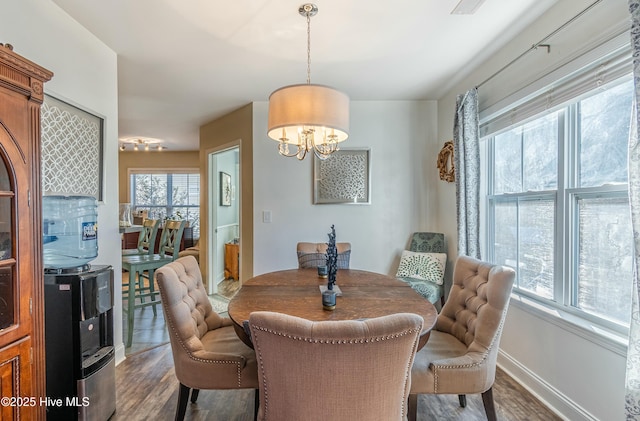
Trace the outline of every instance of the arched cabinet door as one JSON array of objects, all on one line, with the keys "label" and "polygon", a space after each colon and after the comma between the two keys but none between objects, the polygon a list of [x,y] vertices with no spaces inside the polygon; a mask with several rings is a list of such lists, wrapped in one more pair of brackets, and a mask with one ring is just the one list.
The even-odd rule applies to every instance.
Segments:
[{"label": "arched cabinet door", "polygon": [[[32,247],[26,239],[33,234],[33,211],[29,205],[29,197],[30,183],[24,181],[30,180],[30,170],[28,164],[28,150],[24,151],[20,144],[8,131],[0,116],[0,395],[5,396],[33,396],[32,380],[33,368],[31,357],[33,324],[31,320],[33,299],[34,270],[28,267],[28,262],[33,260]],[[24,411],[16,406],[1,405],[1,420],[23,418],[28,410]]]},{"label": "arched cabinet door", "polygon": [[32,297],[32,282],[21,282],[32,277],[30,263],[34,261],[32,242],[28,240],[38,236],[31,223],[33,211],[29,203],[30,187],[25,181],[30,179],[30,169],[19,146],[2,125],[0,116],[0,309],[0,346],[28,335],[31,329]]},{"label": "arched cabinet door", "polygon": [[16,399],[0,406],[0,420],[30,419],[37,420],[46,418],[46,406],[40,404],[40,397],[45,397],[44,320],[41,201],[40,158],[40,106],[44,96],[43,83],[52,77],[52,73],[13,52],[11,48],[0,43],[0,396]]}]

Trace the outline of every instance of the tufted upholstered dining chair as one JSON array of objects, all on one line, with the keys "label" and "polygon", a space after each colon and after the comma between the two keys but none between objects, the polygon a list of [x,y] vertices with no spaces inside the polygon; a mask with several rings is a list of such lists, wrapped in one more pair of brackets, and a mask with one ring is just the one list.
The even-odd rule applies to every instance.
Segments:
[{"label": "tufted upholstered dining chair", "polygon": [[[327,264],[326,263],[326,259],[327,243],[298,242],[297,245],[297,253],[299,268],[313,268]],[[338,242],[336,246],[338,254],[337,259],[337,269],[349,269],[350,264],[351,244],[347,242]]]},{"label": "tufted upholstered dining chair", "polygon": [[370,420],[401,421],[406,419],[407,409],[406,405],[411,381],[409,373],[424,320],[416,314],[402,313],[359,321],[325,321],[315,322],[279,313],[259,311],[250,314],[249,321],[251,335],[258,362],[258,373],[260,388],[259,421],[303,420],[308,421],[337,421]]},{"label": "tufted upholstered dining chair", "polygon": [[466,406],[466,394],[481,393],[486,414],[489,421],[497,420],[492,392],[492,388],[495,378],[496,365],[499,343],[511,293],[515,272],[512,268],[491,264],[465,256],[460,256],[455,263],[452,288],[446,302],[439,315],[426,345],[417,353],[411,373],[412,379],[411,394],[409,400],[409,420],[416,420],[418,394],[458,394],[461,407]]},{"label": "tufted upholstered dining chair", "polygon": [[182,420],[185,414],[187,402],[191,394],[191,402],[195,403],[200,389],[256,389],[255,405],[257,405],[258,379],[255,352],[238,338],[230,319],[221,317],[213,310],[203,285],[199,266],[194,256],[184,256],[155,271],[169,334],[176,376],[180,384],[178,402],[175,420]]},{"label": "tufted upholstered dining chair", "polygon": [[[414,232],[410,243],[409,252],[403,252],[403,253],[396,277],[400,280],[407,283],[422,296],[433,304],[439,300],[442,307],[445,301],[444,278],[444,272],[446,264],[446,250],[444,238],[444,234],[440,233],[426,232]],[[422,258],[417,255],[425,253],[439,258]],[[412,267],[410,272],[403,270],[405,267]],[[411,266],[412,260],[418,263]],[[431,269],[431,265],[438,266]],[[422,272],[424,276],[420,275]]]}]

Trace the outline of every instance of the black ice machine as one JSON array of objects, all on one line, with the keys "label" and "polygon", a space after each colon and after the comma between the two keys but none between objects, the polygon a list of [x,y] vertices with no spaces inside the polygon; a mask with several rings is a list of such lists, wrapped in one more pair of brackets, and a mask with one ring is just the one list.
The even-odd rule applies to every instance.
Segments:
[{"label": "black ice machine", "polygon": [[59,404],[47,406],[47,420],[78,420],[107,421],[115,410],[115,359],[113,335],[113,271],[111,266],[94,266],[84,265],[76,268],[54,269],[45,269],[45,320],[46,360],[46,396]]}]

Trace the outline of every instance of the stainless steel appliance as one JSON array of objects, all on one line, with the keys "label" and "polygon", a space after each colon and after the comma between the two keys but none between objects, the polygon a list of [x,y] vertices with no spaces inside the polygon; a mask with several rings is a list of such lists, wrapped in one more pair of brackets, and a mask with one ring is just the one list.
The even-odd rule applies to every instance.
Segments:
[{"label": "stainless steel appliance", "polygon": [[116,407],[115,386],[115,358],[113,338],[113,271],[111,266],[94,266],[85,265],[75,268],[45,269],[45,331],[46,353],[46,391],[49,404],[47,408],[47,420],[78,420],[107,421],[114,412]]}]

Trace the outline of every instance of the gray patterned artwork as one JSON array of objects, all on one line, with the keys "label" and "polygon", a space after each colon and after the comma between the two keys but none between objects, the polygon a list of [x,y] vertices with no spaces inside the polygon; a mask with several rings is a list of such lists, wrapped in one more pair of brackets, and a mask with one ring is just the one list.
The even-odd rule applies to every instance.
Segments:
[{"label": "gray patterned artwork", "polygon": [[101,118],[47,95],[41,108],[42,168],[42,189],[45,194],[87,195],[95,197],[98,201],[102,199],[102,140],[103,122]]},{"label": "gray patterned artwork", "polygon": [[338,203],[345,204],[370,204],[370,149],[340,149],[324,161],[314,156],[314,204]]}]

